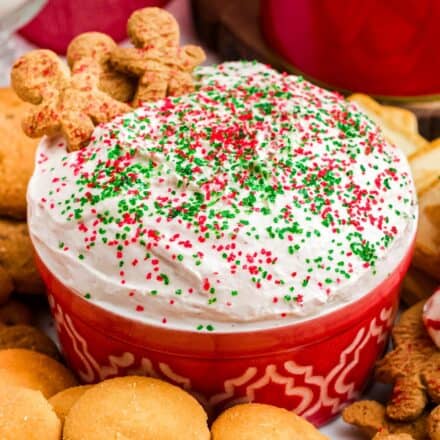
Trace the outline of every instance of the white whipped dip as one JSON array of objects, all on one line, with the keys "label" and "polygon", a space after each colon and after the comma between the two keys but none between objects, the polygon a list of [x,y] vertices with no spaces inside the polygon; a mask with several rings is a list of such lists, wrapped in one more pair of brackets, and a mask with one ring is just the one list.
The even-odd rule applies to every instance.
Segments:
[{"label": "white whipped dip", "polygon": [[283,75],[258,63],[236,62],[197,68],[198,92],[152,103],[96,128],[91,144],[80,152],[67,153],[63,139],[43,139],[37,153],[36,168],[28,189],[28,221],[33,244],[45,264],[58,279],[79,295],[110,311],[154,324],[203,331],[234,331],[282,325],[320,315],[368,293],[391,273],[406,254],[414,236],[417,219],[416,195],[407,161],[401,151],[386,142],[380,130],[355,105],[296,76]]}]

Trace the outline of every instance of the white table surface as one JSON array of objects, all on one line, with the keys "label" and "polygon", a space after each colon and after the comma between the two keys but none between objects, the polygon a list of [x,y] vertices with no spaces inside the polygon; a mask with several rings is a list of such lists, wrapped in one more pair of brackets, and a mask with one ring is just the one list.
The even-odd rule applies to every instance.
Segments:
[{"label": "white table surface", "polygon": [[[181,28],[181,44],[192,43],[196,44],[200,43],[194,31],[190,9],[189,0],[173,0],[169,5],[167,9],[177,18]],[[364,438],[357,429],[344,423],[340,417],[319,430],[333,440],[355,440]],[[389,392],[388,387],[375,384],[364,397],[379,400],[384,400]],[[15,47],[16,55],[19,56],[35,47],[18,35],[14,35],[13,42]],[[40,324],[50,335],[54,336],[53,327],[49,314],[44,311],[40,317]],[[207,64],[216,63],[218,59],[215,53],[207,51]],[[0,82],[0,86],[6,86],[6,83],[2,84]]]}]

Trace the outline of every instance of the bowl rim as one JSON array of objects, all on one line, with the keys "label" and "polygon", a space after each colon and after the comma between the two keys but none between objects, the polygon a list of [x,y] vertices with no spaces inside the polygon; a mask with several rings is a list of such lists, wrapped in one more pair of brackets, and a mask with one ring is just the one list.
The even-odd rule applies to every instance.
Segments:
[{"label": "bowl rim", "polygon": [[[366,294],[328,313],[305,321],[289,323],[279,326],[254,330],[249,330],[200,332],[196,330],[162,326],[121,315],[90,302],[78,295],[56,278],[36,254],[36,262],[48,290],[62,310],[73,314],[76,320],[98,332],[104,333],[109,337],[132,346],[147,347],[149,351],[168,351],[174,355],[187,357],[190,351],[192,357],[205,356],[208,352],[226,360],[229,357],[267,356],[268,352],[272,354],[288,350],[297,350],[335,337],[361,321],[366,317],[377,314],[377,308],[395,295],[397,300],[400,285],[410,263],[414,249],[414,239],[404,256],[388,277]],[[398,301],[391,301],[396,307]]]}]

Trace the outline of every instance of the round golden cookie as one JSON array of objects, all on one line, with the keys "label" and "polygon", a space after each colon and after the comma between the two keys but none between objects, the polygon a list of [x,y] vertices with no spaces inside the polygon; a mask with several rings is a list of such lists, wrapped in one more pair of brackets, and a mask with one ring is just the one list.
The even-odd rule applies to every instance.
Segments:
[{"label": "round golden cookie", "polygon": [[24,304],[18,301],[14,300],[10,300],[5,304],[0,306],[0,323],[8,326],[13,325],[17,325],[22,324],[26,325],[31,324],[32,320],[32,315],[30,309]]},{"label": "round golden cookie", "polygon": [[264,404],[251,403],[238,405],[228,409],[219,416],[211,426],[212,440],[292,440],[296,439],[307,440],[321,440],[328,439],[322,434],[309,422],[293,413],[281,408]]},{"label": "round golden cookie", "polygon": [[63,435],[63,440],[104,440],[120,438],[126,440],[210,440],[210,434],[207,425],[207,415],[199,403],[189,394],[177,387],[157,379],[142,377],[132,376],[130,377],[111,379],[100,383],[84,393],[82,397],[74,404],[65,420]]},{"label": "round golden cookie", "polygon": [[93,387],[93,385],[84,385],[82,386],[78,386],[66,389],[56,394],[49,399],[49,402],[52,406],[54,410],[63,425],[67,415],[72,407],[77,401],[85,392]]},{"label": "round golden cookie", "polygon": [[30,139],[23,132],[21,125],[21,119],[30,106],[18,98],[13,90],[9,88],[0,88],[0,179],[1,183],[0,188],[0,215],[24,220],[26,217],[26,192],[27,184],[33,171],[35,151],[39,141],[36,139]]},{"label": "round golden cookie", "polygon": [[64,389],[77,385],[77,381],[71,372],[64,366],[50,357],[34,351],[18,348],[14,349],[0,350],[0,389],[8,385],[18,386],[37,390],[41,391],[46,398],[50,397]]},{"label": "round golden cookie", "polygon": [[32,350],[45,354],[57,360],[60,360],[60,354],[56,345],[45,333],[35,327],[24,325],[15,325],[11,326],[0,328],[0,350],[12,348],[22,348]]},{"label": "round golden cookie", "polygon": [[34,250],[28,232],[27,223],[10,220],[0,219],[0,265],[4,268],[11,278],[16,292],[26,294],[37,294],[44,293],[44,286],[35,264]]},{"label": "round golden cookie", "polygon": [[59,440],[61,436],[61,423],[57,417],[51,406],[41,393],[41,392],[24,388],[8,387],[1,390],[0,397],[0,439],[5,440]]}]

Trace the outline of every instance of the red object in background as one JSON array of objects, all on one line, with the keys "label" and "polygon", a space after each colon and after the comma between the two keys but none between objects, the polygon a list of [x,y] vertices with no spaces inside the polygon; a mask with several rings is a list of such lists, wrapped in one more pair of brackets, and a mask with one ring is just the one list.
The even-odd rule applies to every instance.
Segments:
[{"label": "red object in background", "polygon": [[426,95],[440,95],[440,0],[262,0],[261,8],[262,26],[268,43],[294,67],[311,78],[340,89],[363,92],[376,95],[410,97]]},{"label": "red object in background", "polygon": [[41,260],[36,260],[46,286],[50,305],[62,349],[67,361],[83,382],[92,383],[116,376],[131,374],[141,374],[160,378],[176,384],[191,392],[214,414],[218,414],[224,407],[242,401],[253,401],[272,404],[295,411],[317,425],[322,425],[336,416],[347,403],[359,397],[371,375],[376,360],[383,353],[398,306],[399,288],[410,263],[413,246],[388,278],[372,291],[354,302],[326,315],[300,323],[265,330],[227,333],[201,332],[156,326],[112,313],[84,299],[66,287],[50,273]]},{"label": "red object in background", "polygon": [[38,46],[51,49],[61,54],[65,53],[68,45],[75,36],[83,32],[96,31],[109,34],[116,42],[126,38],[126,23],[129,16],[134,10],[149,6],[164,6],[169,0],[84,0],[80,1],[70,0],[49,0],[47,4],[34,19],[19,31],[23,36]]}]

